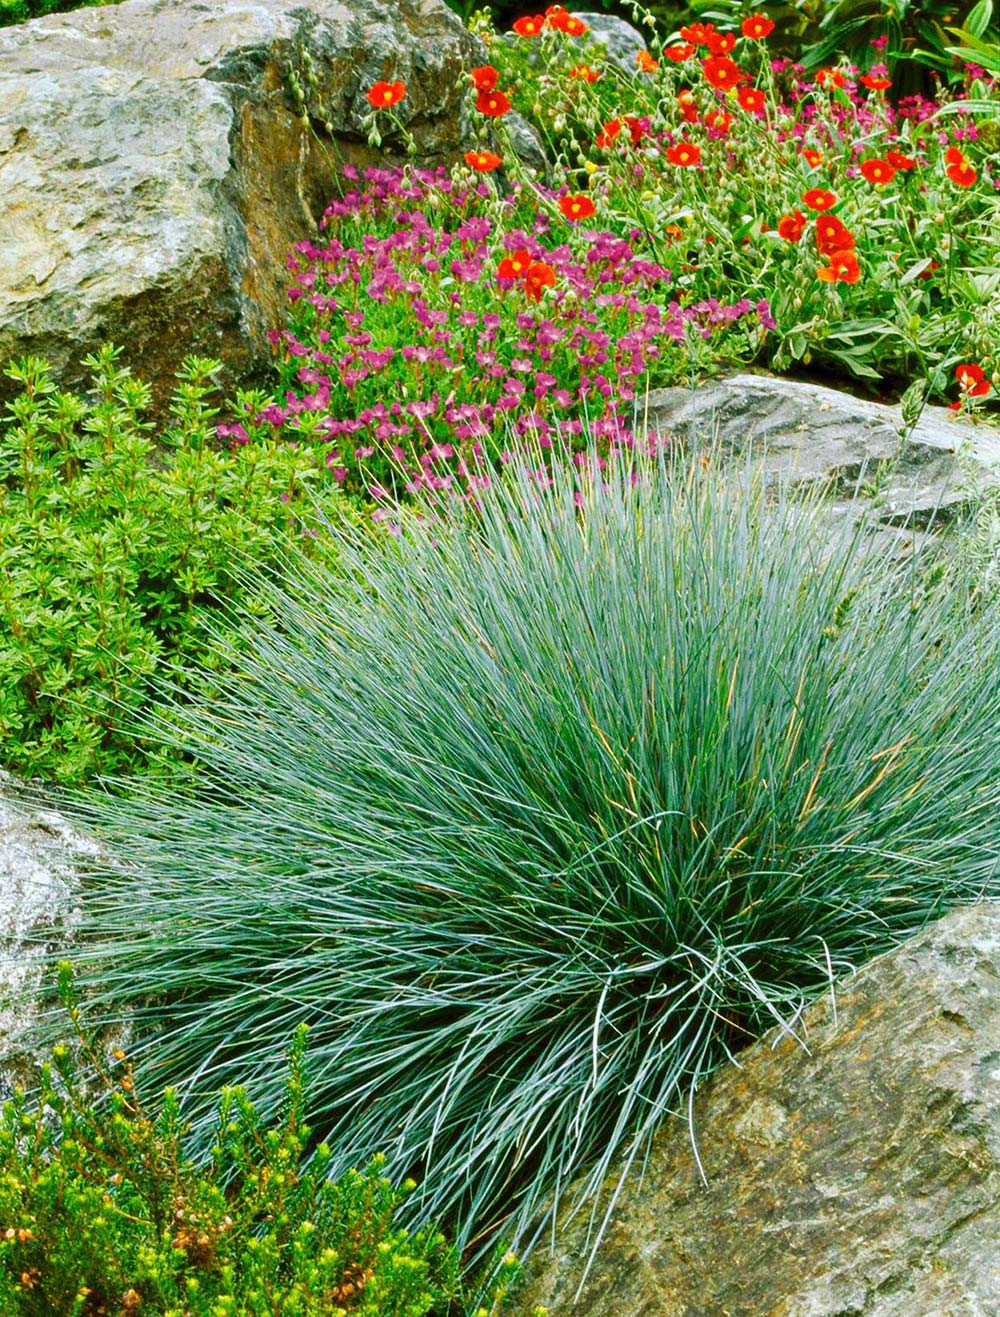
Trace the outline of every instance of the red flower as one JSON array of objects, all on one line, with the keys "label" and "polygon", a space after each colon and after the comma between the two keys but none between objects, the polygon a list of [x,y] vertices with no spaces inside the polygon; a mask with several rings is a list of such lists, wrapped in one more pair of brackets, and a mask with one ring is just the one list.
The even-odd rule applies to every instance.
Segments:
[{"label": "red flower", "polygon": [[545,22],[550,29],[574,36],[584,35],[590,29],[582,20],[568,13],[562,5],[549,5],[545,12]]},{"label": "red flower", "polygon": [[601,70],[592,68],[586,64],[580,64],[570,68],[569,75],[571,78],[583,80],[589,83],[593,83],[599,79],[601,75]]},{"label": "red flower", "polygon": [[596,139],[596,144],[599,149],[608,149],[621,132],[622,125],[620,120],[616,118],[604,124]]},{"label": "red flower", "polygon": [[990,392],[991,384],[985,377],[985,373],[982,367],[974,363],[962,363],[955,368],[954,374],[961,390],[968,397],[976,398],[985,396]]},{"label": "red flower", "polygon": [[493,152],[485,151],[472,151],[465,153],[464,159],[471,168],[478,172],[491,172],[499,167],[502,163],[502,158]]},{"label": "red flower", "polygon": [[688,122],[693,122],[697,121],[697,106],[695,98],[691,90],[687,88],[683,88],[677,95],[677,101],[681,111],[682,117]]},{"label": "red flower", "polygon": [[843,282],[850,284],[856,284],[860,278],[860,270],[857,258],[852,250],[830,252],[828,266],[817,269],[817,278],[826,283]]},{"label": "red flower", "polygon": [[490,92],[494,90],[500,77],[498,71],[491,65],[473,67],[470,72],[471,81],[475,89],[479,92]]},{"label": "red flower", "polygon": [[837,203],[837,196],[829,190],[814,188],[807,191],[803,194],[801,199],[806,206],[815,211],[823,212],[831,210]]},{"label": "red flower", "polygon": [[953,145],[948,147],[945,153],[945,161],[946,165],[955,165],[965,163],[965,157],[961,149]]},{"label": "red flower", "polygon": [[740,88],[737,93],[737,100],[741,109],[748,113],[757,113],[764,109],[766,101],[765,93],[761,90],[749,88]]},{"label": "red flower", "polygon": [[807,222],[806,218],[802,211],[795,209],[792,214],[782,216],[777,225],[777,232],[781,238],[791,243],[797,243],[801,238]]},{"label": "red flower", "polygon": [[648,126],[648,120],[644,121],[632,115],[623,115],[622,120],[625,126],[628,128],[632,144],[636,145],[641,141]]},{"label": "red flower", "polygon": [[891,85],[891,78],[887,77],[869,74],[866,74],[859,77],[859,82],[870,90],[876,91],[888,89]]},{"label": "red flower", "polygon": [[664,51],[665,57],[673,62],[684,62],[691,58],[695,52],[695,47],[689,43],[677,44],[667,47]]},{"label": "red flower", "polygon": [[383,109],[392,107],[402,101],[406,95],[406,84],[402,80],[390,83],[385,81],[377,81],[365,94],[367,100],[375,109]]},{"label": "red flower", "polygon": [[701,162],[701,150],[696,144],[682,141],[668,148],[665,153],[668,162],[677,166],[686,167],[695,167]]},{"label": "red flower", "polygon": [[817,150],[810,148],[804,148],[801,153],[803,158],[810,167],[818,167],[823,161],[822,154]]},{"label": "red flower", "polygon": [[682,39],[697,46],[710,46],[713,39],[717,34],[713,24],[709,23],[696,22],[680,28],[679,33]]},{"label": "red flower", "polygon": [[843,73],[836,69],[830,68],[822,68],[816,71],[815,79],[815,83],[820,86],[830,86],[838,88],[843,88],[846,84],[846,79]]},{"label": "red flower", "polygon": [[655,72],[658,67],[658,62],[647,50],[641,50],[637,52],[635,62],[636,66],[640,71],[650,73]]},{"label": "red flower", "polygon": [[512,30],[518,35],[524,37],[534,37],[541,34],[545,26],[545,19],[541,14],[530,17],[523,17],[512,24]]},{"label": "red flower", "polygon": [[775,24],[766,14],[751,14],[742,21],[741,29],[744,37],[753,40],[759,40],[765,38],[774,30]]},{"label": "red flower", "polygon": [[565,218],[571,221],[579,221],[593,216],[596,212],[596,207],[592,199],[584,194],[566,195],[559,199],[559,208]]},{"label": "red flower", "polygon": [[497,275],[499,279],[516,280],[524,277],[533,262],[529,252],[525,249],[518,249],[509,256],[502,259],[499,263],[497,270]]},{"label": "red flower", "polygon": [[736,37],[732,32],[718,33],[712,35],[708,43],[709,49],[711,54],[717,56],[727,55],[736,46]]},{"label": "red flower", "polygon": [[525,277],[525,292],[530,300],[539,301],[544,288],[553,286],[556,282],[556,273],[552,266],[544,262],[533,262],[528,268]]},{"label": "red flower", "polygon": [[821,255],[829,257],[838,252],[852,251],[856,244],[855,237],[837,217],[832,215],[824,215],[817,219],[815,231],[817,247]]},{"label": "red flower", "polygon": [[956,185],[964,188],[969,187],[976,183],[978,176],[977,171],[964,159],[959,163],[949,165],[946,171],[948,178]]},{"label": "red flower", "polygon": [[704,117],[704,122],[709,129],[719,135],[725,135],[728,131],[732,122],[732,115],[720,109],[715,109],[707,113]]},{"label": "red flower", "polygon": [[922,280],[928,280],[932,278],[934,271],[941,268],[940,263],[932,259],[927,267],[917,276]]},{"label": "red flower", "polygon": [[591,29],[580,18],[574,15],[568,17],[564,26],[559,29],[568,35],[575,36],[581,36],[587,33]]},{"label": "red flower", "polygon": [[894,150],[889,150],[886,154],[886,159],[891,166],[898,171],[909,171],[915,168],[917,164],[916,159]]},{"label": "red flower", "polygon": [[886,160],[879,158],[871,158],[862,162],[860,167],[862,175],[871,183],[877,185],[884,185],[892,181],[896,172],[892,165]]},{"label": "red flower", "polygon": [[714,55],[702,60],[702,70],[707,81],[715,88],[726,91],[733,89],[746,80],[747,76],[744,72],[740,70],[733,60],[724,55]]},{"label": "red flower", "polygon": [[476,101],[476,110],[488,117],[499,118],[507,114],[512,108],[511,103],[504,93],[497,91],[479,92]]}]

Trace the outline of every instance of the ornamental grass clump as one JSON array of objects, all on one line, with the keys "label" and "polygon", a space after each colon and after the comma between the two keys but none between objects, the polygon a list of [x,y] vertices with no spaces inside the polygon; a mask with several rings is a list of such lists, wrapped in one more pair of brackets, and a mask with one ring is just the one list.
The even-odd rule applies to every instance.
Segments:
[{"label": "ornamental grass clump", "polygon": [[412,1225],[441,1220],[472,1255],[498,1239],[528,1248],[540,1219],[582,1170],[574,1192],[587,1202],[612,1165],[628,1164],[707,1071],[777,1022],[793,1034],[801,1003],[957,902],[998,895],[996,818],[1000,800],[1000,614],[990,598],[971,609],[967,582],[923,572],[919,561],[831,517],[819,502],[764,494],[703,464],[684,471],[661,456],[637,479],[621,460],[598,481],[578,472],[510,476],[448,519],[409,520],[381,553],[339,534],[348,586],[303,563],[271,602],[278,625],[254,624],[234,676],[209,708],[174,711],[162,734],[202,760],[199,794],[182,799],[143,779],[129,796],[92,799],[84,813],[120,858],[89,877],[78,963],[96,1008],[112,1019],[135,1010],[138,1066],[178,1087],[196,1118],[206,1091],[237,1076],[264,1113],[281,1102],[275,1060],[296,1024],[311,1024],[312,1125],[331,1150],[331,1174],[383,1152],[388,1176],[420,1182],[401,1210]]}]

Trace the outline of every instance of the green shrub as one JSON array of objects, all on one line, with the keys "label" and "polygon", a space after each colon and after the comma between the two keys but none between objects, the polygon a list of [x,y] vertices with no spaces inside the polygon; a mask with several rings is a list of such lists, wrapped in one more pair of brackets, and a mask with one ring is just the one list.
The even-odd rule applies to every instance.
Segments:
[{"label": "green shrub", "polygon": [[21,23],[34,18],[43,17],[51,13],[64,12],[86,7],[102,7],[106,4],[118,2],[115,0],[0,0],[0,27]]},{"label": "green shrub", "polygon": [[[155,1117],[145,1112],[126,1054],[97,1047],[80,1028],[78,1009],[69,1002],[78,1033],[76,1048],[60,1046],[44,1071],[41,1091],[30,1099],[21,1092],[5,1105],[0,1120],[0,1310],[8,1317],[149,1313],[188,1317],[327,1317],[347,1313],[377,1317],[414,1317],[449,1311],[461,1298],[457,1256],[433,1227],[411,1235],[394,1224],[398,1207],[413,1186],[396,1191],[382,1175],[378,1156],[362,1171],[350,1170],[335,1181],[325,1177],[331,1154],[322,1145],[309,1161],[304,1075],[305,1029],[295,1036],[278,1127],[265,1128],[241,1089],[225,1090],[219,1103],[209,1162],[198,1167],[187,1158],[176,1092],[168,1090]],[[62,967],[62,988],[69,991],[69,966]]]},{"label": "green shrub", "polygon": [[[95,772],[131,769],[148,764],[148,755],[127,729],[129,715],[148,701],[151,676],[171,666],[182,685],[188,684],[185,668],[196,661],[201,670],[222,660],[207,651],[206,620],[220,601],[235,598],[231,566],[245,556],[266,565],[288,550],[294,503],[305,493],[331,514],[344,515],[349,504],[339,497],[317,451],[300,449],[255,431],[228,451],[215,445],[212,374],[218,363],[188,358],[172,403],[172,424],[158,446],[142,418],[149,389],[115,364],[119,351],[108,347],[85,362],[94,371],[93,394],[86,398],[58,390],[45,363],[29,357],[6,370],[23,390],[7,408],[9,420],[0,434],[0,739],[5,767],[24,775],[77,781]],[[253,412],[254,395],[242,394],[237,407]]]},{"label": "green shrub", "polygon": [[402,1212],[412,1226],[439,1220],[477,1250],[497,1230],[526,1248],[546,1196],[589,1167],[579,1192],[590,1194],[616,1157],[635,1158],[664,1116],[710,1068],[864,959],[906,937],[954,902],[998,894],[996,817],[1000,798],[1000,611],[992,601],[973,613],[963,579],[925,580],[916,563],[807,500],[776,500],[701,468],[654,467],[634,487],[613,462],[602,482],[504,480],[458,521],[414,522],[383,554],[343,541],[348,583],[305,564],[274,603],[282,626],[250,622],[239,678],[223,679],[219,698],[163,728],[164,738],[203,758],[198,798],[178,800],[141,778],[130,797],[94,799],[80,814],[120,856],[90,876],[78,964],[101,1012],[138,1011],[138,1065],[185,1087],[197,1123],[200,1093],[238,1076],[266,1114],[282,1102],[272,1058],[291,1028],[310,1022],[315,1124],[337,1173],[383,1150],[389,1176],[421,1180]]}]

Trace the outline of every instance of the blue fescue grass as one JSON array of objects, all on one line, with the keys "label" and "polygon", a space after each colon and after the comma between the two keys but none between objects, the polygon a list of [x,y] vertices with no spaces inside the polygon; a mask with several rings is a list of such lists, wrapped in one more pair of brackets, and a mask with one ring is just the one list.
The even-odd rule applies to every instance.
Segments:
[{"label": "blue fescue grass", "polygon": [[815,498],[770,497],[746,481],[660,461],[634,486],[621,470],[599,485],[565,474],[543,490],[527,474],[502,481],[468,514],[410,526],[388,551],[341,535],[346,580],[300,564],[272,602],[274,621],[255,619],[239,669],[212,707],[174,709],[161,734],[204,761],[200,788],[182,799],[149,780],[91,800],[83,812],[119,857],[89,876],[77,974],[108,1018],[138,1013],[137,1061],[159,1082],[178,1082],[197,1117],[200,1095],[239,1081],[263,1111],[281,1099],[281,1060],[296,1024],[309,1020],[313,1128],[333,1148],[332,1173],[385,1153],[387,1175],[421,1182],[408,1204],[412,1222],[448,1220],[463,1247],[501,1236],[523,1247],[572,1178],[585,1203],[613,1165],[626,1165],[710,1068],[777,1021],[792,1030],[801,1003],[957,902],[997,895],[1000,616],[991,601],[972,606],[960,572],[930,587],[918,561],[831,515]]}]

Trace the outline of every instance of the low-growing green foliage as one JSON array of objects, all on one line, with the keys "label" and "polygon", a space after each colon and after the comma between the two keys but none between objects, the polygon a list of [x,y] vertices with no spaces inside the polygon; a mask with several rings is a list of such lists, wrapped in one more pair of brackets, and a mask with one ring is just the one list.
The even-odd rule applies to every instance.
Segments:
[{"label": "low-growing green foliage", "polygon": [[[207,649],[206,619],[221,600],[234,599],[232,566],[246,555],[265,567],[288,549],[295,505],[305,492],[333,517],[349,511],[315,450],[298,449],[258,430],[228,450],[215,443],[212,360],[187,359],[172,403],[170,427],[157,445],[143,416],[150,390],[115,363],[119,351],[108,346],[85,362],[94,372],[92,394],[83,397],[57,388],[45,363],[32,357],[11,365],[6,373],[22,387],[0,428],[0,740],[5,767],[22,774],[75,782],[95,772],[131,769],[148,764],[147,753],[127,729],[128,716],[149,699],[150,680],[159,669],[174,668],[183,684],[185,666],[196,663],[202,672],[221,661]],[[251,396],[241,395],[239,407],[253,411]],[[299,533],[298,542],[308,549],[313,541]]]},{"label": "low-growing green foliage", "polygon": [[1000,732],[1000,605],[984,596],[974,612],[961,574],[932,577],[902,551],[832,518],[817,500],[777,499],[700,466],[685,471],[663,461],[630,476],[613,461],[602,478],[504,479],[462,518],[404,522],[401,539],[380,554],[342,537],[338,582],[305,563],[274,603],[282,625],[253,624],[240,665],[210,707],[174,710],[161,735],[201,760],[198,796],[180,800],[146,778],[125,798],[93,797],[80,813],[121,857],[90,874],[78,964],[99,1012],[137,1011],[137,1065],[181,1085],[198,1129],[211,1087],[238,1078],[267,1114],[283,1100],[272,1058],[290,1029],[309,1022],[314,1122],[337,1174],[381,1150],[389,1176],[421,1181],[401,1210],[411,1226],[442,1221],[473,1254],[497,1234],[528,1247],[548,1198],[584,1169],[583,1198],[600,1184],[614,1158],[634,1159],[658,1125],[709,1069],[776,1021],[793,1022],[801,1002],[955,903],[997,893]]},{"label": "low-growing green foliage", "polygon": [[115,0],[0,0],[0,27],[17,24],[53,13],[70,11],[81,8],[102,7],[106,4],[118,2]]},{"label": "low-growing green foliage", "polygon": [[[6,1317],[85,1317],[138,1313],[180,1317],[418,1317],[455,1311],[463,1303],[457,1256],[433,1227],[410,1234],[395,1223],[398,1208],[414,1185],[397,1190],[381,1175],[383,1160],[375,1156],[364,1171],[349,1170],[334,1181],[326,1177],[332,1154],[322,1144],[309,1159],[303,1029],[294,1037],[277,1126],[266,1128],[241,1089],[224,1090],[218,1104],[209,1159],[198,1165],[188,1159],[176,1092],[168,1089],[156,1114],[148,1113],[137,1091],[132,1068],[123,1050],[104,1050],[82,1029],[78,1007],[68,1002],[77,1035],[75,1047],[58,1046],[35,1095],[19,1092],[0,1114],[0,1309]],[[509,1260],[490,1302],[496,1300],[517,1269]],[[69,994],[69,965],[61,974],[62,993]]]}]

